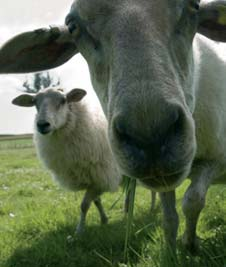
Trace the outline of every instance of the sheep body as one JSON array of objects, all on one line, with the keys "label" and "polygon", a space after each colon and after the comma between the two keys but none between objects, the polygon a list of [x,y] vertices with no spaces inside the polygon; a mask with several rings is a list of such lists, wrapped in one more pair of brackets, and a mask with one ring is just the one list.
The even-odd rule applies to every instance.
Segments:
[{"label": "sheep body", "polygon": [[63,127],[49,135],[43,135],[36,130],[34,134],[34,142],[40,159],[43,163],[51,172],[53,177],[59,184],[68,189],[73,190],[79,190],[86,189],[89,187],[95,188],[101,192],[112,191],[110,192],[117,190],[120,179],[120,176],[117,169],[108,143],[107,134],[107,121],[103,114],[98,107],[89,110],[88,101],[81,101],[83,102],[70,103],[67,121]]},{"label": "sheep body", "polygon": [[93,200],[99,212],[102,224],[107,222],[107,217],[102,206],[100,196],[104,192],[111,192],[116,191],[121,180],[121,176],[115,161],[108,141],[107,130],[107,121],[99,104],[95,106],[92,100],[92,106],[89,97],[83,99],[86,93],[83,89],[74,89],[65,95],[60,88],[56,89],[50,88],[42,90],[35,95],[24,94],[14,99],[13,103],[17,105],[29,107],[35,105],[38,111],[35,120],[34,141],[38,156],[57,182],[64,187],[73,191],[82,190],[86,190],[81,206],[81,214],[80,221],[77,227],[78,233],[84,230],[86,215]]}]

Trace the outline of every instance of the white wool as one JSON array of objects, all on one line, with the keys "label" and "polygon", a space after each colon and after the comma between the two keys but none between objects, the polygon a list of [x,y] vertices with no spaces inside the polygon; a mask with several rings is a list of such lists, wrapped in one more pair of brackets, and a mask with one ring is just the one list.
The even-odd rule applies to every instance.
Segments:
[{"label": "white wool", "polygon": [[120,180],[120,175],[111,151],[107,135],[107,121],[100,107],[96,106],[91,108],[90,102],[85,99],[80,102],[72,103],[69,104],[70,110],[68,114],[67,121],[63,128],[59,129],[52,133],[47,135],[42,135],[35,129],[34,140],[39,158],[50,171],[54,179],[64,187],[71,190],[78,190],[91,188],[98,192],[113,191],[117,190]]}]

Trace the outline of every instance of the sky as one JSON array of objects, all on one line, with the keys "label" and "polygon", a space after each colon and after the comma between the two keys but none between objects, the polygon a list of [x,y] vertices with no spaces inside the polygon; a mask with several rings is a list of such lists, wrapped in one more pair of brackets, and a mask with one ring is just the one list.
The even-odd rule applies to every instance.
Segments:
[{"label": "sky", "polygon": [[[58,1],[54,0],[41,0],[37,1],[27,0],[6,0],[0,0],[0,46],[10,38],[15,35],[22,32],[39,28],[46,27],[50,25],[61,25],[64,23],[64,19],[70,9],[73,0],[62,0]],[[21,94],[22,85],[28,76],[19,74],[15,75],[0,75],[0,134],[14,134],[33,133],[33,124],[35,113],[35,108],[23,108],[15,106],[11,104],[12,99]],[[77,87],[86,89],[92,97],[96,99],[91,86],[88,69],[86,62],[80,55],[76,55],[69,61],[63,65],[55,69],[50,71],[50,74],[59,76],[62,86],[67,90]]]},{"label": "sky", "polygon": [[[44,27],[48,27],[50,25],[63,25],[65,17],[68,13],[73,0],[37,0],[0,0],[0,46],[10,38],[13,36],[22,32]],[[17,107],[11,104],[12,99],[21,94],[22,85],[28,75],[21,75],[0,75],[0,134],[16,134],[29,133],[33,132],[33,123],[35,112],[35,108],[25,108]],[[95,102],[96,100],[90,81],[88,69],[86,62],[80,55],[76,55],[69,61],[63,65],[51,71],[52,74],[59,76],[63,87],[67,90],[77,87],[86,89]],[[226,52],[225,45],[219,43],[219,46],[222,46],[222,55],[226,60]]]}]

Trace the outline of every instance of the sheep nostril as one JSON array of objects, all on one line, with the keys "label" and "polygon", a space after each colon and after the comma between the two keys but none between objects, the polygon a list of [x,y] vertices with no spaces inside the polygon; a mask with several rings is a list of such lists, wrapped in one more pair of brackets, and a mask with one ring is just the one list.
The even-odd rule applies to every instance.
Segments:
[{"label": "sheep nostril", "polygon": [[45,121],[38,121],[37,124],[37,128],[40,133],[45,134],[50,132],[50,126],[51,126],[49,122]]},{"label": "sheep nostril", "polygon": [[125,143],[130,141],[131,139],[124,124],[120,121],[118,121],[116,120],[114,124],[114,127],[115,133],[120,142],[124,142]]}]

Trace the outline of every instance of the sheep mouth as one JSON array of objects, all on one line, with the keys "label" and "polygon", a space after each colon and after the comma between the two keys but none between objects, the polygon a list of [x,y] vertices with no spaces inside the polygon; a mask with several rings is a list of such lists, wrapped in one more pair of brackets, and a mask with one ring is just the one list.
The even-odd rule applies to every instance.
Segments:
[{"label": "sheep mouth", "polygon": [[165,192],[173,190],[181,184],[187,177],[189,173],[190,169],[191,168],[187,168],[182,170],[181,170],[172,174],[167,175],[163,176],[152,176],[148,177],[138,178],[139,180],[143,185],[148,187],[154,190],[155,191],[161,192]]},{"label": "sheep mouth", "polygon": [[185,164],[180,165],[180,164],[173,170],[156,170],[152,167],[146,166],[141,166],[144,168],[136,168],[136,165],[133,161],[132,164],[133,168],[128,168],[128,166],[126,165],[120,166],[121,171],[126,175],[133,178],[137,179],[141,184],[155,191],[160,192],[167,192],[173,190],[181,184],[188,176],[191,168],[192,162],[188,162]]},{"label": "sheep mouth", "polygon": [[40,129],[39,128],[37,129],[40,134],[45,135],[49,134],[51,132],[51,128],[49,126],[48,128],[44,128]]}]

